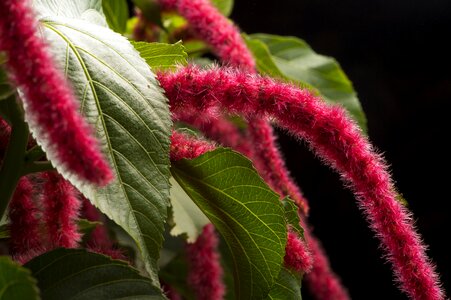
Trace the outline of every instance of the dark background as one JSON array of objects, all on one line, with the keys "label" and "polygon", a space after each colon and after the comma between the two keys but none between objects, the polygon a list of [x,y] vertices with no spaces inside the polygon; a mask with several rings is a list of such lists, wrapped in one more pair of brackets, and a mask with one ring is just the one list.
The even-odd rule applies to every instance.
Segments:
[{"label": "dark background", "polygon": [[[419,231],[430,248],[428,252],[437,266],[448,295],[451,295],[451,248],[449,239],[451,226],[451,209],[447,207],[450,200],[450,152],[447,145],[450,133],[448,104],[451,100],[451,48],[449,44],[451,36],[451,1],[373,0],[369,1],[353,0],[282,0],[278,1],[258,0],[235,0],[235,7],[231,18],[247,33],[263,32],[284,35],[292,35],[305,39],[318,53],[335,57],[340,63],[354,85],[367,116],[370,139],[384,155],[391,166],[391,171],[399,189],[409,203]],[[311,209],[310,221],[329,254],[334,269],[341,277],[354,299],[406,299],[395,286],[389,265],[382,260],[378,244],[359,211],[350,192],[344,189],[337,175],[322,165],[303,145],[299,145],[295,140],[282,134],[279,139],[293,175],[310,201]]]}]

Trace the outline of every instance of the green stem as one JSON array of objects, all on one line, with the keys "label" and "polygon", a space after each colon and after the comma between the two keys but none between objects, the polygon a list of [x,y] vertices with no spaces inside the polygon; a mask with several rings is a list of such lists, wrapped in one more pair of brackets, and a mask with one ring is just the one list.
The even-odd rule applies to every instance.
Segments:
[{"label": "green stem", "polygon": [[4,215],[5,211],[14,192],[17,184],[21,176],[25,161],[24,158],[28,140],[29,133],[27,125],[24,120],[22,111],[19,105],[16,101],[16,97],[12,96],[6,100],[6,107],[7,113],[10,118],[12,129],[9,143],[3,160],[3,164],[0,170],[0,217]]},{"label": "green stem", "polygon": [[37,145],[35,146],[26,152],[25,159],[26,162],[28,163],[32,163],[44,157],[45,155],[45,153],[39,145]]},{"label": "green stem", "polygon": [[55,170],[51,163],[48,161],[39,162],[41,161],[37,162],[33,162],[25,165],[22,172],[22,175],[27,175],[32,173],[49,171],[54,170]]}]

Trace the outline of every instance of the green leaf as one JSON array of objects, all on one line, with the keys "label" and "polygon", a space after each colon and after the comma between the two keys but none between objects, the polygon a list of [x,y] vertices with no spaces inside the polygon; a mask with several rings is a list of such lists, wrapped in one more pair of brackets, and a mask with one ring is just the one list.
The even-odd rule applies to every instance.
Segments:
[{"label": "green leaf", "polygon": [[148,65],[154,70],[175,70],[177,66],[183,65],[187,65],[187,54],[183,45],[180,41],[174,44],[156,43],[140,42],[136,42],[132,41],[131,43],[140,54],[142,58],[144,58]]},{"label": "green leaf", "polygon": [[280,272],[278,279],[275,285],[268,295],[267,300],[271,299],[272,300],[302,300],[301,291],[301,276],[295,272],[285,267],[283,267]]},{"label": "green leaf", "polygon": [[141,253],[147,270],[154,284],[158,286],[157,263],[163,239],[164,225],[169,204],[169,140],[171,124],[167,100],[164,96],[150,68],[135,49],[125,38],[109,29],[81,20],[58,16],[49,16],[41,20],[43,33],[50,46],[54,59],[66,74],[74,89],[74,93],[80,101],[82,111],[88,121],[95,129],[97,136],[115,175],[115,180],[106,187],[101,188],[78,181],[76,177],[60,167],[61,165],[56,158],[52,145],[35,130],[32,123],[30,127],[35,137],[59,172],[68,179],[97,207],[112,220],[122,227],[136,242]]},{"label": "green leaf", "polygon": [[[266,45],[272,60],[275,65],[284,76],[294,81],[310,85],[316,88],[326,101],[343,105],[357,122],[363,130],[366,130],[366,119],[360,103],[351,83],[335,59],[315,53],[305,41],[295,37],[287,37],[265,34],[253,34],[248,36],[251,41],[256,40],[260,41]],[[268,62],[268,55],[261,55],[261,50],[254,52],[259,70],[265,74],[268,69],[272,70],[274,66]],[[256,50],[251,47],[252,52]]]},{"label": "green leaf", "polygon": [[127,21],[129,17],[129,12],[128,5],[126,0],[102,0],[102,5],[106,18],[106,20],[110,28],[117,32],[122,34],[125,32],[126,28]]},{"label": "green leaf", "polygon": [[233,9],[234,4],[234,0],[212,0],[212,2],[223,15],[227,17],[230,15]]},{"label": "green leaf", "polygon": [[39,295],[39,291],[36,284],[36,280],[32,277],[30,271],[22,267],[18,264],[12,261],[9,257],[1,256],[0,259],[0,300],[29,300],[40,299]]},{"label": "green leaf", "polygon": [[300,219],[298,211],[298,207],[293,200],[292,200],[288,197],[282,200],[282,201],[285,211],[285,217],[287,222],[293,231],[294,230],[298,235],[298,236],[304,238],[304,230],[300,224]]},{"label": "green leaf", "polygon": [[61,248],[36,257],[29,262],[24,266],[32,271],[33,276],[38,280],[38,285],[41,291],[42,298],[48,300],[81,300],[140,299],[166,299],[158,288],[152,285],[149,279],[140,275],[139,271],[130,266],[124,261],[114,260],[104,255],[88,252],[82,249],[65,249]]},{"label": "green leaf", "polygon": [[173,214],[174,227],[170,231],[171,235],[176,236],[183,234],[187,235],[187,241],[191,243],[195,242],[195,241],[202,231],[203,227],[210,222],[206,216],[186,193],[176,180],[170,177],[170,182],[172,186],[170,191],[171,193],[171,199]]},{"label": "green leaf", "polygon": [[183,160],[173,163],[171,170],[174,177],[180,185],[206,215],[223,236],[231,252],[234,263],[234,272],[236,295],[236,299],[260,299],[266,297],[277,278],[281,269],[285,249],[287,232],[283,206],[279,200],[277,194],[270,190],[254,169],[251,162],[243,156],[229,149],[220,148],[192,160]]}]

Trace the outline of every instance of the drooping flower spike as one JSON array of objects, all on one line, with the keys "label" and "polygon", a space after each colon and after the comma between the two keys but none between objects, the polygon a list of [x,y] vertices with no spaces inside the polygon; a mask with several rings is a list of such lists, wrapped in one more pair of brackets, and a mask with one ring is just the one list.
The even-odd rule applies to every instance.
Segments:
[{"label": "drooping flower spike", "polygon": [[215,299],[219,300],[224,298],[225,291],[225,287],[222,281],[223,271],[220,263],[220,259],[218,249],[219,240],[212,224],[206,224],[202,232],[193,244],[187,244],[186,249],[186,253],[190,266],[187,281],[196,294],[196,299],[201,300],[208,300]]},{"label": "drooping flower spike", "polygon": [[50,158],[60,164],[68,171],[82,180],[102,185],[108,183],[112,178],[112,173],[100,150],[91,130],[86,122],[78,112],[78,106],[72,92],[62,74],[56,67],[47,50],[47,46],[39,36],[37,30],[37,24],[28,0],[2,0],[0,4],[0,51],[4,51],[8,58],[6,65],[11,78],[20,88],[23,93],[23,100],[26,118],[35,130],[34,135],[49,148],[53,149],[46,154],[54,156]]},{"label": "drooping flower spike", "polygon": [[[169,10],[174,9],[181,15],[186,18],[194,33],[211,47],[213,52],[219,57],[221,61],[228,65],[239,68],[251,73],[256,73],[255,62],[252,54],[246,45],[237,27],[219,12],[217,8],[212,4],[210,0],[160,0],[162,7]],[[259,172],[270,186],[282,196],[290,195],[296,202],[299,206],[304,214],[308,214],[308,203],[297,186],[290,177],[281,154],[278,149],[272,127],[267,120],[258,118],[249,120],[248,137],[247,137],[258,150],[253,152],[251,158]]]},{"label": "drooping flower spike", "polygon": [[10,244],[10,250],[13,257],[20,262],[24,262],[32,258],[34,253],[40,253],[44,246],[42,242],[43,240],[40,231],[40,223],[37,214],[38,214],[38,210],[32,198],[33,192],[33,186],[28,177],[22,177],[19,181],[9,205],[8,218],[9,216]]},{"label": "drooping flower spike", "polygon": [[247,48],[242,38],[238,29],[213,6],[209,0],[159,0],[164,9],[174,9],[187,20],[196,35],[211,46],[213,52],[224,62],[233,66],[241,68],[251,72],[255,71],[255,63],[252,55]]},{"label": "drooping flower spike", "polygon": [[384,161],[373,149],[358,127],[349,117],[343,108],[326,104],[323,100],[313,95],[308,91],[268,78],[244,73],[237,70],[224,68],[220,69],[203,70],[193,67],[185,67],[174,73],[159,73],[158,78],[170,101],[171,108],[176,112],[184,107],[190,106],[201,111],[214,106],[222,107],[232,113],[242,113],[249,117],[272,116],[278,124],[296,136],[308,142],[312,149],[329,165],[341,174],[342,178],[352,189],[371,227],[379,239],[402,290],[414,299],[445,299],[435,268],[426,255],[424,245],[415,230],[410,214],[405,207],[396,200],[396,192]]},{"label": "drooping flower spike", "polygon": [[294,232],[288,232],[288,235],[286,249],[286,253],[284,259],[285,264],[289,267],[293,269],[298,272],[308,273],[311,269],[313,265],[313,259],[304,241],[299,238]]},{"label": "drooping flower spike", "polygon": [[[115,246],[108,233],[107,229],[106,224],[100,224],[91,232],[89,240],[86,243],[87,249],[92,252],[97,253],[103,254],[109,256],[114,259],[127,260],[123,252]],[[84,198],[82,202],[82,213],[83,217],[89,221],[96,222],[104,222],[106,221],[96,208],[94,207],[88,199]]]},{"label": "drooping flower spike", "polygon": [[326,255],[320,243],[316,238],[312,236],[308,229],[304,226],[305,231],[303,231],[308,242],[309,249],[312,254],[314,263],[304,280],[308,289],[314,294],[315,299],[322,300],[346,300],[351,299],[347,291],[341,283],[339,278],[335,275],[331,268]]},{"label": "drooping flower spike", "polygon": [[76,222],[79,217],[79,213],[81,205],[80,200],[77,196],[78,192],[71,184],[55,171],[41,173],[41,178],[44,180],[42,200],[43,208],[43,218],[45,222],[49,241],[50,248],[56,248],[60,247],[71,248],[76,248],[81,240],[81,235],[78,231],[78,227]]}]

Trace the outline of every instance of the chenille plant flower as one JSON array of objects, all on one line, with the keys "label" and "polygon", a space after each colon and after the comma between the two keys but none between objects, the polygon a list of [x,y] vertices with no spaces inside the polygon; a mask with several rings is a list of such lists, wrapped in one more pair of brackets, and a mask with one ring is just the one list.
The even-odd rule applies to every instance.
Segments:
[{"label": "chenille plant flower", "polygon": [[[290,47],[290,55],[304,55],[307,51],[281,37],[266,35],[244,36],[227,16],[232,1],[186,0],[135,0],[133,4],[124,0],[5,0],[0,3],[0,249],[5,257],[0,258],[0,290],[7,299],[117,299],[121,298],[160,299],[301,299],[301,280],[316,299],[350,299],[349,292],[332,270],[327,256],[308,221],[309,204],[290,174],[277,145],[272,125],[278,126],[309,145],[313,152],[340,175],[345,185],[352,190],[369,225],[380,242],[384,257],[390,264],[400,289],[411,299],[445,299],[437,273],[414,226],[411,214],[398,199],[398,194],[383,158],[373,148],[358,121],[363,115],[356,96],[341,106],[340,100],[323,91],[343,88],[335,84],[325,87],[302,81],[306,76],[290,77],[277,64],[277,48]],[[301,72],[309,72],[308,59],[327,63],[336,76],[346,77],[338,65],[312,52],[301,62],[287,59],[287,64],[304,64]],[[20,293],[13,287],[18,281],[21,285]]]}]

